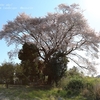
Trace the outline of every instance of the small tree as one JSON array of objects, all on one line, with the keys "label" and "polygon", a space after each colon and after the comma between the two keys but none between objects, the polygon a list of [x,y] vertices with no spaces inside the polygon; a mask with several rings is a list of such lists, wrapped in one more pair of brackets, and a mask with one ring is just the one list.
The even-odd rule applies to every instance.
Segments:
[{"label": "small tree", "polygon": [[8,84],[12,81],[13,81],[14,69],[14,65],[11,63],[3,63],[1,67],[0,68],[0,77],[2,80],[2,81],[6,83],[6,88],[8,88]]},{"label": "small tree", "polygon": [[29,81],[32,82],[34,81],[32,80],[37,78],[35,77],[37,77],[39,73],[38,66],[39,58],[38,60],[39,55],[38,52],[39,52],[37,47],[35,47],[37,46],[31,43],[26,43],[24,44],[23,45],[23,46],[21,50],[19,52],[18,56],[21,61],[21,68],[22,66],[24,76],[26,76]]}]

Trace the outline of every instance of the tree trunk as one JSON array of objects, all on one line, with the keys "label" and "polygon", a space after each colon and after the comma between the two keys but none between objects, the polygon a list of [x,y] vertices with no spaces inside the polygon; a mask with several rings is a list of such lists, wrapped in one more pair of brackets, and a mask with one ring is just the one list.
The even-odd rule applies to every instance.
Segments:
[{"label": "tree trunk", "polygon": [[47,85],[48,83],[48,85],[52,85],[52,79],[50,75],[48,75]]},{"label": "tree trunk", "polygon": [[5,85],[8,90],[8,83],[7,80]]}]

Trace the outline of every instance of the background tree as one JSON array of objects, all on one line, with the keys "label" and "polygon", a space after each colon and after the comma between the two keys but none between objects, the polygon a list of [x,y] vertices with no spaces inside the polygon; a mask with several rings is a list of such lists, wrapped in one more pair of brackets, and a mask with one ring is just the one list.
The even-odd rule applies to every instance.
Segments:
[{"label": "background tree", "polygon": [[39,72],[38,66],[39,58],[38,60],[39,55],[38,51],[39,52],[37,47],[36,46],[36,45],[30,43],[26,43],[24,44],[23,45],[23,46],[21,50],[19,52],[18,56],[21,61],[21,66],[23,70],[23,73],[27,78],[30,82],[33,82],[34,78],[35,80],[37,76],[38,78],[40,73]]},{"label": "background tree", "polygon": [[14,64],[10,63],[3,63],[0,68],[0,80],[1,78],[2,82],[5,82],[6,86],[6,88],[8,88],[8,84],[12,82],[13,82],[14,70]]},{"label": "background tree", "polygon": [[20,64],[16,64],[14,72],[15,73],[14,76],[14,84],[22,84],[20,85],[25,84],[25,80],[27,80],[27,79],[24,74],[23,72],[23,68]]},{"label": "background tree", "polygon": [[[97,51],[98,53],[99,41],[99,37],[95,31],[89,27],[88,23],[87,22],[77,4],[73,4],[69,6],[64,4],[60,4],[56,9],[56,12],[52,13],[48,13],[45,17],[34,18],[23,13],[18,16],[12,21],[8,21],[8,22],[3,28],[0,32],[0,39],[5,39],[8,45],[15,43],[17,48],[18,44],[19,45],[29,42],[30,42],[36,45],[39,50],[39,57],[43,60],[45,65],[48,65],[49,62],[52,58],[53,54],[59,51],[63,52],[63,54],[67,56],[67,58],[71,60],[76,63],[76,64],[82,68],[85,68],[91,71],[91,70],[94,71],[94,66],[92,62],[91,62],[78,51],[81,51],[89,57],[90,54],[92,57],[93,58],[97,57],[98,59]],[[77,59],[80,59],[81,63],[78,62]],[[10,55],[14,54],[16,54],[11,52]],[[84,63],[84,67],[83,65]]]},{"label": "background tree", "polygon": [[84,73],[79,71],[79,69],[77,67],[73,66],[73,67],[69,69],[66,73],[66,76],[69,77],[83,77],[84,75]]}]

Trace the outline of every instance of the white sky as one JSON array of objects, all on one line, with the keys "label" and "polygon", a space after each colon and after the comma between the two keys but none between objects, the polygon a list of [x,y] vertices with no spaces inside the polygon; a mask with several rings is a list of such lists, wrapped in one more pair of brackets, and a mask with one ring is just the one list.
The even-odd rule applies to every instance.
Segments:
[{"label": "white sky", "polygon": [[85,10],[84,13],[85,16],[88,21],[88,22],[92,28],[96,30],[96,31],[100,31],[100,0],[81,0],[79,1],[83,1],[79,3],[81,4],[83,9]]},{"label": "white sky", "polygon": [[[85,12],[84,13],[87,20],[89,24],[92,28],[95,29],[95,31],[100,32],[100,0],[82,0],[81,4],[82,4],[82,7],[85,8]],[[100,64],[96,66],[97,70],[98,73],[97,74],[100,74]],[[96,62],[100,63],[100,59],[96,60]],[[100,55],[100,53],[99,54]],[[81,1],[81,0],[80,0]],[[83,3],[83,4],[82,3]]]}]

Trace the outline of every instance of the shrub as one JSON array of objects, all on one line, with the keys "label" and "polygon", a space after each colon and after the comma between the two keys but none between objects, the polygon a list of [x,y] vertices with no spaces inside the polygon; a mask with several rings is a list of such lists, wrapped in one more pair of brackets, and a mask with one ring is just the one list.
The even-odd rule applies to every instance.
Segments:
[{"label": "shrub", "polygon": [[95,100],[100,100],[100,83],[97,83],[94,87],[94,92]]},{"label": "shrub", "polygon": [[74,94],[79,94],[82,89],[83,89],[84,85],[83,80],[80,78],[72,78],[68,83],[66,87],[65,88],[67,91],[68,96],[69,94],[73,95]]},{"label": "shrub", "polygon": [[85,84],[84,88],[82,92],[82,96],[83,96],[88,99],[95,100],[100,100],[100,80],[96,78],[86,78],[85,83]]}]

